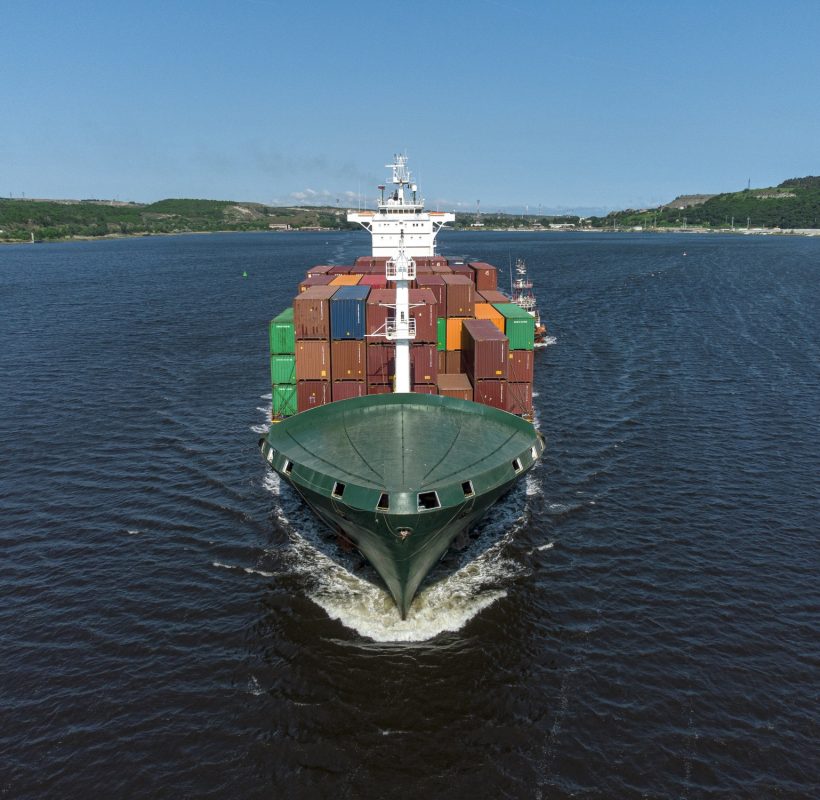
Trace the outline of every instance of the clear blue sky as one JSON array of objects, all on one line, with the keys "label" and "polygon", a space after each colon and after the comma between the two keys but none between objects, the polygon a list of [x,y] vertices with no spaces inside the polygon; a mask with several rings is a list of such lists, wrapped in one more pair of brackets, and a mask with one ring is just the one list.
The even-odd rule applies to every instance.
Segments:
[{"label": "clear blue sky", "polygon": [[530,1],[301,2],[273,0],[102,2],[0,0],[0,195],[151,201],[165,197],[200,197],[286,203],[331,201],[354,206],[358,192],[372,198],[393,152],[406,152],[428,206],[481,208],[619,208],[658,205],[681,193],[716,192],[776,184],[785,178],[820,173],[820,0],[672,2]]}]

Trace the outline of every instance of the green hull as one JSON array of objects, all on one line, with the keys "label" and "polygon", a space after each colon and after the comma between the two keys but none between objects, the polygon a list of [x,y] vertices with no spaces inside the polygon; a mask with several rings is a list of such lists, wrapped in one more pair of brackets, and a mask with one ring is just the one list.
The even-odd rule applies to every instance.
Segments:
[{"label": "green hull", "polygon": [[459,534],[475,525],[489,509],[534,464],[543,451],[543,440],[529,421],[481,404],[437,396],[411,393],[369,396],[336,402],[307,411],[273,425],[260,444],[264,456],[273,469],[290,483],[319,517],[332,528],[341,530],[359,549],[382,577],[404,618],[422,580]]}]

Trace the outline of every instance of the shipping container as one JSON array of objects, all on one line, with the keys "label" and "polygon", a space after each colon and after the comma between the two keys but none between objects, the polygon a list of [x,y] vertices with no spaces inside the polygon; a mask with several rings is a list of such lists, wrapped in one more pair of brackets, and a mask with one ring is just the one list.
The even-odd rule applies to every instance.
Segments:
[{"label": "shipping container", "polygon": [[505,318],[491,303],[476,302],[475,307],[475,315],[476,319],[482,319],[491,321],[500,332],[505,333]]},{"label": "shipping container", "polygon": [[474,397],[474,401],[503,410],[507,409],[507,380],[477,380],[473,382]]},{"label": "shipping container", "polygon": [[335,276],[344,275],[350,274],[352,270],[352,266],[348,265],[337,265],[332,267],[328,270],[328,274]]},{"label": "shipping container", "polygon": [[508,381],[517,383],[532,382],[534,373],[534,350],[510,350],[508,358]]},{"label": "shipping container", "polygon": [[484,379],[506,379],[508,371],[508,359],[509,347],[507,338],[490,320],[480,319],[464,320],[462,336],[463,346],[462,358],[465,371],[472,381]]},{"label": "shipping container", "polygon": [[363,274],[359,283],[359,285],[364,285],[369,286],[373,289],[385,289],[387,286],[387,281],[384,274]]},{"label": "shipping container", "polygon": [[330,381],[308,380],[306,381],[300,381],[296,384],[297,394],[297,409],[300,413],[331,402],[331,386]]},{"label": "shipping container", "polygon": [[336,340],[345,339],[363,339],[365,334],[365,316],[366,310],[365,303],[370,290],[369,286],[340,286],[330,302],[331,320],[331,338]]},{"label": "shipping container", "polygon": [[485,262],[470,262],[469,265],[474,272],[476,288],[478,291],[489,290],[497,290],[497,268]]},{"label": "shipping container", "polygon": [[295,343],[293,310],[290,306],[270,321],[269,331],[270,354],[293,354]]},{"label": "shipping container", "polygon": [[367,382],[367,395],[388,394],[394,393],[392,384],[380,383],[373,383]]},{"label": "shipping container", "polygon": [[413,343],[410,349],[411,371],[411,383],[416,384],[426,384],[435,383],[438,375],[438,359],[436,347],[433,343]]},{"label": "shipping container", "polygon": [[274,419],[293,415],[297,413],[297,387],[293,384],[272,385],[272,417]]},{"label": "shipping container", "polygon": [[344,381],[334,381],[332,383],[332,401],[336,401],[365,396],[367,393],[367,386],[365,381],[352,381],[348,380]]},{"label": "shipping container", "polygon": [[320,265],[318,266],[314,266],[307,270],[306,275],[308,277],[312,277],[326,274],[333,268],[332,265]]},{"label": "shipping container", "polygon": [[532,382],[508,382],[507,387],[507,405],[506,410],[517,415],[530,417],[533,415],[532,392]]},{"label": "shipping container", "polygon": [[450,374],[459,374],[465,372],[462,362],[462,350],[448,350],[445,354],[446,358],[445,363],[446,368],[443,372]]},{"label": "shipping container", "polygon": [[487,290],[478,291],[477,294],[480,294],[484,302],[489,303],[510,303],[510,298],[500,291],[487,289]]},{"label": "shipping container", "polygon": [[296,296],[293,301],[295,336],[296,340],[313,339],[321,339],[328,340],[330,336],[330,300],[339,287],[331,286],[313,286]]},{"label": "shipping container", "polygon": [[442,350],[437,350],[438,362],[438,373],[443,374],[447,372],[446,363],[446,351]]},{"label": "shipping container", "polygon": [[307,277],[297,285],[300,293],[313,286],[322,286],[331,284],[334,278],[330,275],[317,275],[315,276]]},{"label": "shipping container", "polygon": [[366,354],[366,345],[364,340],[331,340],[331,377],[334,381],[339,380],[365,380],[367,367]]},{"label": "shipping container", "polygon": [[473,399],[473,388],[468,377],[464,374],[443,373],[438,376],[437,385],[439,395],[469,401]]},{"label": "shipping container", "polygon": [[534,317],[518,305],[511,303],[497,303],[493,306],[505,317],[505,331],[510,343],[510,349],[533,349],[535,328]]},{"label": "shipping container", "polygon": [[295,356],[287,354],[275,354],[270,356],[271,376],[271,380],[272,384],[294,384],[296,381],[295,366]]},{"label": "shipping container", "polygon": [[440,352],[446,350],[447,334],[447,322],[446,318],[441,317],[437,319],[437,348]]},{"label": "shipping container", "polygon": [[340,286],[353,286],[358,284],[362,276],[359,274],[346,274],[342,275],[337,275],[332,278],[329,285]]},{"label": "shipping container", "polygon": [[444,263],[431,263],[431,269],[434,274],[438,274],[443,275],[448,274],[452,274],[452,271],[448,264]]},{"label": "shipping container", "polygon": [[391,383],[395,375],[395,346],[391,344],[379,343],[368,343],[366,349],[366,372],[368,382],[377,384],[382,383]]},{"label": "shipping container", "polygon": [[467,276],[454,274],[442,276],[446,286],[446,295],[447,317],[474,317],[474,285]]},{"label": "shipping container", "polygon": [[443,318],[447,316],[446,285],[441,275],[431,274],[429,275],[418,275],[416,279],[416,284],[418,288],[423,288],[430,289],[433,293],[436,299],[436,313],[437,317]]},{"label": "shipping container", "polygon": [[462,350],[463,325],[465,318],[459,317],[449,317],[446,321],[446,350]]},{"label": "shipping container", "polygon": [[296,340],[296,381],[331,380],[331,359],[330,342],[323,340]]},{"label": "shipping container", "polygon": [[416,393],[433,395],[438,394],[436,384],[413,384],[412,391]]},{"label": "shipping container", "polygon": [[472,284],[475,285],[475,273],[466,263],[451,263],[449,265],[453,275],[461,275],[469,279]]},{"label": "shipping container", "polygon": [[[436,307],[435,295],[428,289],[409,289],[410,314],[416,320],[416,331],[415,342],[435,343],[437,338]],[[387,320],[395,316],[395,309],[388,306],[395,305],[395,289],[374,289],[368,298],[367,305],[366,332],[368,336],[379,334],[384,334]]]}]

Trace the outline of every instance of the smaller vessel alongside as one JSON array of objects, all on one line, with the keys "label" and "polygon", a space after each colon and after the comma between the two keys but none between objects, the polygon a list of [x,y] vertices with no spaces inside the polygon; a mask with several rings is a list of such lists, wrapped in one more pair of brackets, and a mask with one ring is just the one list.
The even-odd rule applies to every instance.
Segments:
[{"label": "smaller vessel alongside", "polygon": [[548,334],[546,326],[542,323],[535,296],[533,292],[533,283],[528,279],[526,263],[523,259],[518,258],[515,265],[516,277],[511,279],[511,301],[534,317],[535,323],[535,345],[544,345]]}]

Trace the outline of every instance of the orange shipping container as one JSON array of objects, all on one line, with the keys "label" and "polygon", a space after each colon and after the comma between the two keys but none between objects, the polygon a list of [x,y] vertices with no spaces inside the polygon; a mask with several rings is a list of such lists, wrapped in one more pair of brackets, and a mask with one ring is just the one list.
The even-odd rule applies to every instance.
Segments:
[{"label": "orange shipping container", "polygon": [[466,318],[456,317],[449,317],[447,320],[446,343],[446,348],[448,351],[453,350],[462,350],[463,324]]},{"label": "orange shipping container", "polygon": [[503,315],[495,309],[493,305],[489,303],[477,303],[475,305],[475,318],[489,320],[503,333],[505,332],[505,321]]},{"label": "orange shipping container", "polygon": [[296,359],[296,381],[328,380],[331,378],[331,361],[330,342],[322,340],[309,340],[307,341],[296,341],[295,349]]},{"label": "orange shipping container", "polygon": [[347,274],[345,275],[338,275],[330,281],[330,285],[337,286],[342,286],[357,285],[361,278],[361,274]]}]

